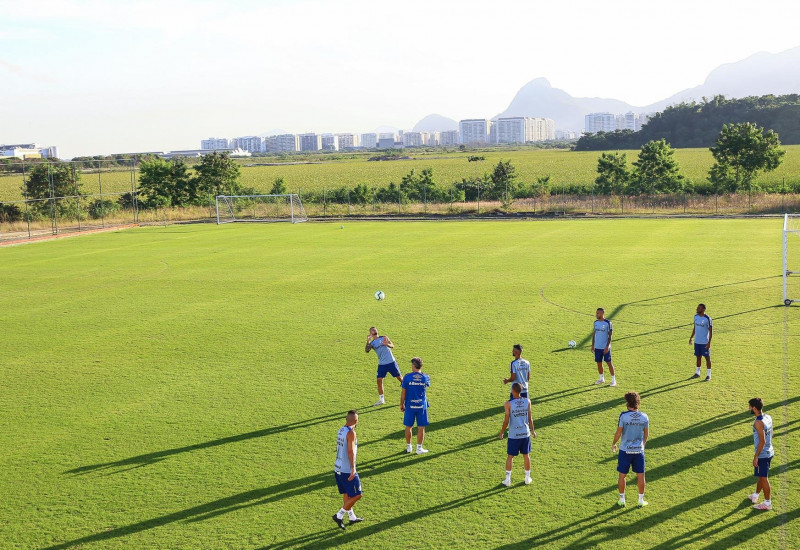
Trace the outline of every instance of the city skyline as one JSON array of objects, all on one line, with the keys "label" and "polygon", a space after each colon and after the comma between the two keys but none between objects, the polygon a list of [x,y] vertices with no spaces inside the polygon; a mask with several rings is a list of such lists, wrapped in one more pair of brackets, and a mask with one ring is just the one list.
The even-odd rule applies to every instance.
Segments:
[{"label": "city skyline", "polygon": [[[42,0],[34,11],[20,2],[0,2],[0,143],[26,143],[34,140],[59,144],[65,157],[126,151],[183,149],[196,144],[198,135],[244,135],[279,128],[298,134],[313,128],[321,133],[341,129],[360,134],[386,126],[405,128],[432,112],[459,120],[474,116],[494,117],[505,109],[514,90],[539,75],[573,95],[618,98],[635,105],[646,105],[702,82],[712,69],[762,51],[778,52],[798,45],[793,25],[800,15],[800,4],[782,1],[764,2],[759,10],[745,9],[745,2],[670,3],[669,9],[632,1],[547,5],[501,0],[489,6],[476,2],[406,2],[401,9],[356,0],[333,3],[306,0],[262,2],[240,1],[236,10],[216,2],[180,0],[166,4],[151,1],[110,3],[93,0]],[[536,21],[535,40],[525,33],[507,33],[508,19]],[[602,21],[626,33],[602,33]],[[478,41],[464,39],[477,31],[484,38]]]}]

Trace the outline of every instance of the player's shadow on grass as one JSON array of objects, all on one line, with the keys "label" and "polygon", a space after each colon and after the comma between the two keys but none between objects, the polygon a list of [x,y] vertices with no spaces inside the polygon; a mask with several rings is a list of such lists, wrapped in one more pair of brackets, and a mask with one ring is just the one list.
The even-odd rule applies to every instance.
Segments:
[{"label": "player's shadow on grass", "polygon": [[436,514],[456,509],[469,504],[480,502],[482,508],[489,505],[486,499],[515,490],[520,485],[508,488],[498,484],[497,486],[479,491],[450,501],[414,511],[397,517],[391,518],[375,523],[363,523],[346,531],[344,535],[331,523],[331,529],[287,540],[261,548],[260,550],[280,550],[290,548],[307,548],[322,549],[335,547],[345,543],[349,544],[380,533],[385,530],[426,519]]},{"label": "player's shadow on grass", "polygon": [[[647,470],[647,477],[662,480],[673,475],[682,473],[694,467],[708,463],[714,459],[726,454],[739,451],[752,445],[753,438],[750,434],[731,441],[727,441],[682,457],[671,462]],[[775,436],[783,437],[800,429],[800,419],[787,423],[775,432]],[[617,485],[613,484],[587,494],[587,498],[595,497],[613,493]]]},{"label": "player's shadow on grass", "polygon": [[[639,534],[650,529],[655,525],[672,520],[684,513],[695,513],[698,508],[733,495],[741,495],[742,501],[731,511],[719,518],[715,517],[699,528],[678,535],[653,547],[662,550],[682,548],[690,544],[727,531],[734,525],[750,518],[755,511],[749,508],[750,502],[746,498],[746,490],[754,485],[754,477],[747,476],[665,509],[652,513],[658,504],[651,502],[651,506],[642,510],[632,509],[643,516],[627,525],[609,524],[593,521],[594,517],[587,518],[566,527],[562,526],[535,535],[525,540],[498,547],[494,550],[508,550],[525,549],[552,543],[566,538],[580,537],[569,541],[569,548],[580,549],[596,548],[602,546],[639,547],[636,538]],[[711,542],[705,547],[710,548],[728,548],[739,545],[746,541],[775,527],[780,518],[774,519],[770,518],[740,531],[732,533],[723,539]],[[736,514],[743,514],[741,518],[732,523],[726,522],[720,525],[720,520]],[[800,517],[800,508],[785,514],[787,521]],[[795,460],[786,466],[785,471],[794,470],[800,468],[800,460]],[[627,537],[631,537],[632,541],[626,541]],[[608,499],[614,498],[611,492]]]},{"label": "player's shadow on grass", "polygon": [[[279,434],[298,429],[306,428],[338,419],[344,420],[348,411],[344,411],[267,428],[198,443],[175,448],[147,453],[115,461],[83,466],[68,470],[63,473],[77,475],[109,469],[123,469],[117,472],[142,467],[154,464],[170,456],[193,451]],[[362,415],[379,410],[374,408],[370,408],[358,413]]]},{"label": "player's shadow on grass", "polygon": [[[246,508],[262,505],[305,494],[320,489],[332,490],[335,485],[333,472],[330,471],[280,483],[272,486],[243,492],[169,514],[101,532],[47,547],[43,550],[63,550],[76,546],[112,540],[178,522],[198,522]],[[363,480],[410,466],[417,466],[431,460],[481,446],[496,440],[496,437],[482,437],[441,452],[409,456],[405,454],[378,458],[359,464],[359,470]]]}]

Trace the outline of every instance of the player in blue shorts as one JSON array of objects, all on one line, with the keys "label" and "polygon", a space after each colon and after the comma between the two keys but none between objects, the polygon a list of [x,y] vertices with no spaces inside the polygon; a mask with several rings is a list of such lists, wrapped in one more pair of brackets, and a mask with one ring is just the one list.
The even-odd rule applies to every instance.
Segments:
[{"label": "player in blue shorts", "polygon": [[710,353],[710,349],[713,332],[712,321],[710,317],[705,314],[706,306],[702,303],[697,306],[692,333],[689,339],[690,346],[694,338],[694,354],[696,358],[696,372],[690,379],[700,378],[701,369],[701,361],[704,356],[705,358],[707,370],[707,375],[705,381],[711,381],[712,367]]},{"label": "player in blue shorts", "polygon": [[346,529],[343,520],[344,514],[348,515],[350,524],[361,522],[363,519],[356,516],[352,508],[355,503],[362,498],[361,482],[356,471],[357,440],[355,429],[358,422],[358,413],[354,410],[350,410],[347,415],[345,426],[339,429],[337,435],[337,452],[334,467],[335,477],[339,492],[343,495],[343,506],[337,513],[332,516],[333,521],[342,529]]},{"label": "player in blue shorts", "polygon": [[611,322],[604,317],[605,313],[603,308],[596,309],[596,320],[593,325],[592,342],[592,348],[599,375],[599,379],[594,384],[601,385],[605,383],[603,367],[603,361],[605,361],[609,369],[611,376],[611,381],[609,386],[614,387],[617,385],[614,366],[612,362],[611,353],[611,345],[613,328]]},{"label": "player in blue shorts", "polygon": [[[753,460],[754,474],[758,480],[755,493],[748,495],[756,510],[771,510],[771,488],[768,477],[771,462],[774,452],[772,443],[773,429],[773,422],[771,416],[763,413],[763,402],[761,398],[754,398],[749,400],[749,407],[751,414],[755,415],[756,419],[753,425],[753,433],[755,452]],[[759,493],[763,490],[765,499],[762,503],[758,504]]]},{"label": "player in blue shorts", "polygon": [[428,410],[427,389],[430,385],[430,377],[425,373],[420,372],[424,363],[420,357],[411,358],[412,372],[406,374],[402,381],[400,409],[404,414],[405,437],[407,446],[406,452],[411,453],[412,449],[411,439],[412,435],[412,428],[416,421],[417,427],[417,439],[416,454],[428,453],[428,450],[423,448],[423,444],[425,433],[425,427],[429,425]]},{"label": "player in blue shorts", "polygon": [[531,445],[531,437],[536,437],[532,417],[530,400],[526,397],[521,397],[521,384],[515,381],[512,385],[512,398],[505,403],[505,418],[498,438],[502,440],[508,427],[508,434],[506,468],[506,477],[502,483],[510,488],[513,462],[513,458],[521,453],[524,461],[525,475],[524,481],[526,485],[531,483],[530,471],[531,467],[530,457]]},{"label": "player in blue shorts", "polygon": [[[516,382],[520,384],[521,388],[520,396],[524,398],[529,398],[528,391],[530,372],[530,363],[521,357],[523,347],[519,344],[513,344],[512,353],[515,359],[510,363],[510,377],[503,380],[504,384],[512,383]],[[513,392],[508,398],[513,400]]]},{"label": "player in blue shorts", "polygon": [[392,352],[394,345],[391,341],[388,336],[379,336],[375,326],[369,328],[369,333],[365,348],[367,354],[373,349],[378,357],[377,384],[379,399],[373,406],[379,406],[385,404],[383,382],[388,373],[402,383],[401,373],[398,365]]},{"label": "player in blue shorts", "polygon": [[618,481],[619,497],[618,506],[626,506],[625,492],[626,486],[626,477],[631,468],[637,475],[637,479],[639,495],[638,506],[641,507],[649,505],[644,499],[645,487],[645,445],[649,435],[649,419],[647,415],[639,411],[640,403],[640,395],[635,392],[629,392],[624,395],[628,410],[620,414],[617,428],[612,445],[612,453],[617,453],[617,442],[620,440],[617,471],[619,472]]}]

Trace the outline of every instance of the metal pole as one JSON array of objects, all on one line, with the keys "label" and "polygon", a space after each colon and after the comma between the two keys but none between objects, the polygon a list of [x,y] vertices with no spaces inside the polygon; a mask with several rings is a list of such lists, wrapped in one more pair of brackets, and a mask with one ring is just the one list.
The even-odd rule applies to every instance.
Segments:
[{"label": "metal pole", "polygon": [[781,205],[781,213],[785,213],[784,201],[785,199],[785,177],[783,177],[782,193],[781,198],[782,196]]},{"label": "metal pole", "polygon": [[350,195],[349,190],[348,188],[346,192],[347,200],[347,214],[349,217],[351,213],[350,206]]},{"label": "metal pole", "polygon": [[80,195],[78,187],[76,170],[75,169],[75,163],[71,163],[73,178],[75,186],[76,208],[76,215],[78,219],[78,228],[79,232],[82,231],[81,223],[80,202]]},{"label": "metal pole", "polygon": [[480,215],[480,184],[478,181],[477,186],[477,215]]},{"label": "metal pole", "polygon": [[326,191],[324,187],[323,190],[323,217],[326,217]]},{"label": "metal pole", "polygon": [[216,196],[215,199],[216,217],[217,223],[219,226],[220,222],[219,203],[219,196]]},{"label": "metal pole", "polygon": [[51,201],[51,229],[54,235],[58,234],[58,229],[57,210],[55,201],[53,177],[51,164],[48,161],[48,172],[49,186]]},{"label": "metal pole", "polygon": [[424,211],[424,215],[428,214],[427,213],[427,204],[426,191],[427,185],[423,183],[423,199]]},{"label": "metal pole", "polygon": [[785,303],[788,298],[787,291],[788,260],[787,254],[788,252],[787,233],[786,229],[787,229],[788,216],[789,215],[785,214],[784,228],[783,235],[783,298]]},{"label": "metal pole", "polygon": [[139,223],[138,198],[138,194],[136,188],[135,165],[136,161],[136,157],[134,155],[131,159],[131,189],[134,214],[134,223]]},{"label": "metal pole", "polygon": [[23,183],[23,187],[25,203],[25,213],[27,225],[27,230],[29,239],[31,238],[30,217],[28,207],[28,198],[26,178],[25,169],[24,156],[23,158],[22,165]]},{"label": "metal pole", "polygon": [[401,214],[401,189],[399,185],[398,186],[398,214]]},{"label": "metal pole", "polygon": [[294,213],[293,196],[295,195],[290,194],[290,203],[291,217],[291,221],[294,225]]}]

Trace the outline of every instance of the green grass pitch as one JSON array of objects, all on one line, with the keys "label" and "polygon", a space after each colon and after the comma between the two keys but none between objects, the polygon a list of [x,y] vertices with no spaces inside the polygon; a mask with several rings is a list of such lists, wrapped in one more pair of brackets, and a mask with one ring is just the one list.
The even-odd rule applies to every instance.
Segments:
[{"label": "green grass pitch", "polygon": [[[408,548],[797,548],[800,540],[800,308],[781,306],[780,220],[577,220],[486,222],[328,223],[144,228],[0,249],[3,337],[0,376],[0,547],[5,549]],[[412,356],[421,355],[432,378],[430,427],[424,456],[405,455],[397,382],[387,381],[387,406],[374,409],[376,356],[363,353],[367,329],[373,323],[392,338],[404,373]],[[532,444],[533,485],[522,485],[522,458],[516,459],[512,488],[502,487],[506,443],[496,440],[509,388],[501,383],[517,341],[532,364],[531,391],[537,438]],[[639,390],[652,423],[647,452],[648,508],[636,510],[634,476],[629,477],[629,508],[617,509],[615,461],[609,450],[625,391]],[[366,494],[355,510],[366,521],[340,532],[329,518],[341,504],[332,473],[336,432],[348,408],[360,410],[358,467]],[[761,395],[775,423],[772,512],[754,512],[745,497],[753,488],[751,423],[746,400]],[[595,307],[604,306],[615,325],[613,349],[619,387],[594,387],[597,373],[587,344]],[[695,365],[688,342],[694,307],[703,300],[714,323],[712,383],[689,381]],[[387,294],[383,303],[372,298],[378,288]]]}]

